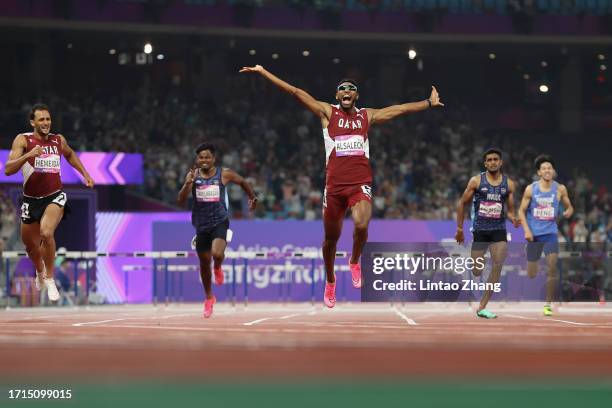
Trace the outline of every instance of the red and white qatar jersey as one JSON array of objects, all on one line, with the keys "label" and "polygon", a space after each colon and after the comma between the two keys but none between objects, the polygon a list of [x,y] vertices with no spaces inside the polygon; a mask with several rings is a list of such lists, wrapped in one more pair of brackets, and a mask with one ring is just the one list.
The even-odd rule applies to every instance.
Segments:
[{"label": "red and white qatar jersey", "polygon": [[54,134],[49,134],[46,141],[37,138],[31,133],[24,133],[27,143],[25,153],[29,152],[36,146],[41,146],[44,153],[37,157],[30,157],[22,167],[24,191],[25,196],[38,198],[50,195],[62,189],[60,163],[62,152],[62,145],[61,136]]},{"label": "red and white qatar jersey", "polygon": [[356,109],[348,114],[337,105],[332,105],[332,112],[328,127],[323,129],[326,154],[326,187],[328,191],[341,186],[365,184],[371,185],[372,179],[372,173],[369,160],[369,141],[368,137],[369,121],[366,109]]}]

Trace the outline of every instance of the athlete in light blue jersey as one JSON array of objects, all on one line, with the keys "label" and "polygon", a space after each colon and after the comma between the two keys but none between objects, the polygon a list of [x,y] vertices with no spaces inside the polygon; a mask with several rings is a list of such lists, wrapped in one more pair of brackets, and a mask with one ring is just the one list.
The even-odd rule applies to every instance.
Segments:
[{"label": "athlete in light blue jersey", "polygon": [[190,194],[193,198],[192,223],[196,231],[196,251],[200,261],[200,273],[205,290],[204,317],[209,318],[212,314],[216,299],[212,291],[211,257],[214,263],[215,284],[222,284],[224,279],[222,264],[227,243],[227,233],[229,226],[229,216],[226,195],[226,187],[228,183],[234,183],[240,186],[249,197],[249,208],[253,211],[257,202],[257,198],[250,184],[242,177],[232,170],[215,166],[215,146],[209,143],[203,143],[196,148],[196,165],[186,175],[184,184],[179,193],[177,201],[180,206],[184,206]]},{"label": "athlete in light blue jersey", "polygon": [[571,217],[573,210],[566,187],[554,181],[555,172],[552,157],[545,155],[541,155],[536,158],[534,163],[539,179],[526,187],[519,210],[519,216],[522,222],[526,239],[529,243],[527,248],[528,276],[533,279],[537,274],[538,262],[544,250],[546,260],[548,276],[547,280],[546,303],[544,307],[544,315],[552,316],[551,303],[553,299],[556,276],[556,266],[559,252],[557,219],[559,214],[559,203],[562,203],[565,210],[562,215],[566,218]]},{"label": "athlete in light blue jersey", "polygon": [[[501,168],[503,163],[501,150],[494,148],[490,148],[482,155],[486,171],[471,178],[457,207],[457,228],[455,239],[461,245],[464,241],[463,225],[465,205],[472,204],[472,222],[471,231],[473,235],[471,258],[475,261],[475,265],[484,264],[476,261],[484,258],[485,251],[489,249],[493,263],[489,277],[488,283],[498,283],[507,253],[507,242],[506,219],[510,220],[516,228],[520,223],[515,216],[514,203],[515,183],[502,173]],[[495,313],[488,311],[486,307],[493,291],[487,288],[484,293],[477,311],[477,317],[492,319],[497,317]],[[472,272],[474,276],[482,275],[482,269],[475,266]]]}]

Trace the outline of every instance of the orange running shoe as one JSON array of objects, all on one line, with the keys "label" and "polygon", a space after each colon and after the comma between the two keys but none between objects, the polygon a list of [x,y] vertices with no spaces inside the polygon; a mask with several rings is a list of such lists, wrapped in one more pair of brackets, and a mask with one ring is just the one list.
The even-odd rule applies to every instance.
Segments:
[{"label": "orange running shoe", "polygon": [[206,299],[204,303],[204,318],[210,318],[213,312],[213,306],[216,302],[216,297],[214,296],[210,299]]},{"label": "orange running shoe", "polygon": [[336,283],[332,283],[326,282],[324,296],[324,301],[325,305],[329,308],[333,308],[335,306],[336,300],[335,293]]},{"label": "orange running shoe", "polygon": [[224,274],[221,266],[217,267],[219,268],[214,268],[215,284],[218,285],[222,285],[224,281]]},{"label": "orange running shoe", "polygon": [[352,283],[355,288],[361,288],[362,286],[361,272],[361,268],[359,263],[355,264],[351,264],[349,260],[349,266],[351,274],[352,279]]}]

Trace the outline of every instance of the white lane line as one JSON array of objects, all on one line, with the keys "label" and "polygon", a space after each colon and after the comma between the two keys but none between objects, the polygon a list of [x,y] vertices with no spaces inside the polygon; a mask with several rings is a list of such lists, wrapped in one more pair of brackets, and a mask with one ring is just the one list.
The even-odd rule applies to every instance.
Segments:
[{"label": "white lane line", "polygon": [[89,325],[112,322],[128,320],[133,319],[131,320],[138,319],[143,319],[141,318],[120,318],[118,319],[112,319],[99,321],[87,322],[75,323],[71,326],[78,327]]},{"label": "white lane line", "polygon": [[259,323],[265,321],[272,319],[274,318],[272,317],[266,317],[268,318],[263,318],[252,321],[251,322],[243,323],[244,326],[251,326]]},{"label": "white lane line", "polygon": [[279,317],[270,317],[262,318],[252,321],[245,323],[242,324],[245,326],[252,326],[265,321],[275,319],[288,319],[299,316],[305,315],[309,315],[311,316],[317,314],[316,310],[314,310],[307,313],[299,313],[291,314]]},{"label": "white lane line", "polygon": [[302,315],[298,313],[295,314],[292,314],[280,317],[279,319],[288,319],[294,317]]},{"label": "white lane line", "polygon": [[394,307],[393,309],[394,313],[402,319],[407,322],[408,325],[412,325],[413,326],[418,325],[414,320],[408,317],[402,312],[398,310],[398,309]]},{"label": "white lane line", "polygon": [[49,333],[47,331],[37,330],[21,330],[21,333],[24,334],[45,334]]},{"label": "white lane line", "polygon": [[[99,324],[113,322],[129,320],[156,320],[168,319],[174,317],[196,316],[199,314],[190,313],[186,314],[180,314],[161,316],[155,316],[149,317],[145,316],[139,317],[130,317],[114,319],[105,320],[88,322],[75,323],[71,326],[79,327]],[[221,312],[215,314],[217,315],[231,314],[231,311]]]},{"label": "white lane line", "polygon": [[545,321],[552,321],[570,324],[572,325],[585,326],[598,326],[602,324],[600,323],[584,323],[562,320],[558,319],[546,318],[547,319],[541,318],[533,318],[522,316],[510,314],[505,315],[505,316],[522,319],[528,320]]}]

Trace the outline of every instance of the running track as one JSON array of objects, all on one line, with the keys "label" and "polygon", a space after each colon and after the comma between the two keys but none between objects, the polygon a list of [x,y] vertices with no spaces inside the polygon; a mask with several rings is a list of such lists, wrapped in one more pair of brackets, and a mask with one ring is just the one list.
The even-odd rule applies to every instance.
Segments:
[{"label": "running track", "polygon": [[0,372],[14,376],[85,376],[89,378],[113,376],[164,377],[170,376],[263,377],[304,377],[336,376],[361,378],[406,376],[443,377],[577,377],[612,378],[612,307],[595,304],[575,304],[559,306],[551,319],[541,316],[541,304],[493,304],[490,309],[499,313],[497,320],[478,320],[469,304],[339,304],[332,310],[308,304],[252,304],[247,307],[217,304],[212,319],[201,318],[201,306],[190,304],[164,306],[140,305],[9,309],[0,311]]}]

